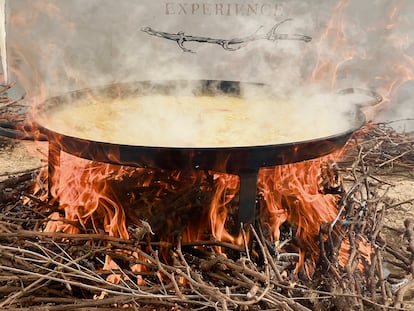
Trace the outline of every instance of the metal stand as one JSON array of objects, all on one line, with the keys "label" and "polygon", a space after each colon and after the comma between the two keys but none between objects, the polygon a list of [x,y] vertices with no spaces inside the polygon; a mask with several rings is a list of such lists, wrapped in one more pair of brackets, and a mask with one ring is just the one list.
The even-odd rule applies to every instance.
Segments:
[{"label": "metal stand", "polygon": [[247,172],[239,175],[240,180],[239,197],[239,201],[238,224],[244,223],[242,225],[252,224],[254,223],[256,211],[257,187],[258,171],[253,171],[251,172]]}]

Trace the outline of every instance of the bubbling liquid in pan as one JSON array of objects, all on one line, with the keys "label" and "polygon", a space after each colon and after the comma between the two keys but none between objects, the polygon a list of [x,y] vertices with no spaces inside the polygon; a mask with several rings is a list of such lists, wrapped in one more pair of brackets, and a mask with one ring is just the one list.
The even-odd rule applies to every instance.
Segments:
[{"label": "bubbling liquid in pan", "polygon": [[351,126],[350,120],[346,118],[335,109],[335,105],[320,105],[312,108],[312,115],[299,104],[283,100],[261,98],[255,100],[229,96],[189,96],[148,95],[118,99],[98,100],[86,99],[64,105],[39,113],[38,122],[48,129],[69,136],[95,141],[138,146],[200,148],[235,147],[269,145],[297,142],[327,137],[348,131]]}]

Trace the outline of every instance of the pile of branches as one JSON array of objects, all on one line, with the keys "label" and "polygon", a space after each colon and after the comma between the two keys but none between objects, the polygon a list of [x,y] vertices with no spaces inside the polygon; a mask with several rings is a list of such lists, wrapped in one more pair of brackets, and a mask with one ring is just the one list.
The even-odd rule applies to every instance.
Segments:
[{"label": "pile of branches", "polygon": [[395,128],[396,126],[400,127],[405,124],[404,127],[410,124],[411,128],[414,124],[414,119],[404,119],[385,123],[369,124],[354,135],[353,139],[349,143],[344,154],[339,163],[345,168],[353,166],[359,166],[363,165],[369,167],[372,173],[381,175],[388,174],[410,173],[413,178],[414,158],[414,132],[404,130],[398,132]]},{"label": "pile of branches", "polygon": [[23,103],[24,95],[19,98],[15,99],[11,99],[8,93],[14,86],[17,83],[13,82],[12,83],[0,85],[0,126],[9,126],[23,123],[26,118],[26,114],[28,110],[28,106]]},{"label": "pile of branches", "polygon": [[[320,252],[316,270],[311,276],[294,270],[300,254],[288,248],[291,237],[279,243],[270,243],[259,225],[249,227],[253,241],[242,248],[222,243],[218,246],[231,250],[231,257],[215,252],[218,242],[204,243],[203,247],[181,242],[170,246],[171,261],[167,263],[160,258],[160,249],[166,246],[145,237],[151,230],[141,235],[132,234],[128,240],[111,237],[103,233],[81,234],[50,233],[41,231],[54,208],[28,193],[36,171],[9,178],[0,184],[0,308],[10,310],[89,310],[97,307],[101,310],[111,310],[118,308],[125,310],[255,310],[307,311],[312,310],[410,310],[414,305],[408,294],[414,287],[414,220],[406,219],[404,245],[392,245],[382,233],[385,214],[389,205],[384,189],[390,185],[377,175],[387,169],[388,174],[414,168],[414,135],[410,133],[398,133],[385,123],[366,126],[351,140],[341,162],[337,163],[340,173],[347,181],[343,193],[338,196],[339,214],[333,221],[320,228],[319,242]],[[347,265],[341,266],[339,259],[341,243],[345,238],[349,241]],[[369,262],[362,260],[359,251],[362,244],[367,245],[371,251]],[[110,270],[102,269],[108,256],[117,263],[117,268]],[[138,271],[130,268],[137,264],[144,268]],[[118,282],[110,281],[111,276],[117,276]],[[391,276],[391,268],[400,272]]]}]

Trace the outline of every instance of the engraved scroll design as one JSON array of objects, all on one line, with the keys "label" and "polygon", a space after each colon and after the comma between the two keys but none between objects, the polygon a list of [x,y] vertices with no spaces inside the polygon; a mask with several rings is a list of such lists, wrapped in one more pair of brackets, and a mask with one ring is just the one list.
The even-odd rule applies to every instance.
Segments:
[{"label": "engraved scroll design", "polygon": [[293,20],[290,18],[282,21],[274,25],[267,33],[259,34],[257,33],[264,27],[262,26],[252,35],[239,38],[225,39],[218,39],[198,36],[188,35],[181,31],[177,33],[169,33],[155,30],[150,27],[143,27],[141,31],[153,36],[174,41],[176,42],[183,52],[195,53],[193,50],[189,49],[183,45],[187,42],[194,42],[216,44],[221,46],[224,50],[231,51],[236,51],[244,47],[249,43],[254,41],[263,40],[275,41],[278,40],[293,40],[309,42],[313,39],[309,36],[298,34],[286,34],[277,32],[279,26],[288,21]]}]

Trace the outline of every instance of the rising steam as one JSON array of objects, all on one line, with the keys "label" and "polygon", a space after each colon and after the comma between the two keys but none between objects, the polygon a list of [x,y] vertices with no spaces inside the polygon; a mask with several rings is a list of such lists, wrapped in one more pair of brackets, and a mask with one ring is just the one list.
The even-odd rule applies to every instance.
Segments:
[{"label": "rising steam", "polygon": [[[405,87],[405,80],[412,80],[414,47],[412,34],[414,5],[412,1],[397,1],[380,0],[368,3],[355,0],[280,1],[276,4],[272,1],[203,1],[205,8],[197,2],[131,1],[116,2],[108,0],[90,1],[76,0],[14,1],[6,0],[7,46],[11,79],[16,79],[29,96],[41,95],[42,99],[82,88],[100,86],[116,82],[151,80],[200,79],[211,79],[266,83],[271,85],[277,97],[297,96],[315,89],[314,99],[319,93],[328,94],[343,88],[360,87],[380,92],[390,104],[380,112],[379,116],[384,119],[399,117],[414,117],[411,101],[411,87]],[[230,52],[216,45],[201,45],[196,42],[186,42],[185,48],[197,53],[185,53],[170,42],[152,37],[139,29],[161,29],[172,34],[183,33],[194,33],[206,38],[239,38],[261,29],[271,29],[276,24],[291,17],[291,22],[280,24],[277,30],[283,33],[303,34],[313,38],[312,42],[257,40],[236,51]],[[318,111],[312,107],[317,104],[306,96],[302,101],[305,112]],[[397,95],[400,86],[405,90],[403,95]]]}]

